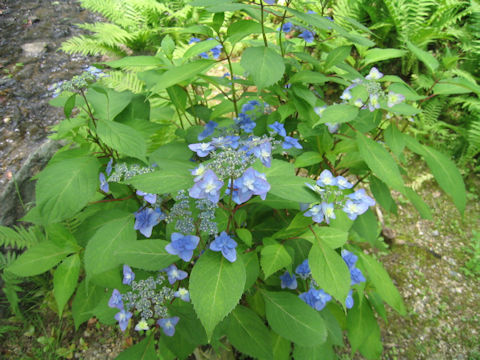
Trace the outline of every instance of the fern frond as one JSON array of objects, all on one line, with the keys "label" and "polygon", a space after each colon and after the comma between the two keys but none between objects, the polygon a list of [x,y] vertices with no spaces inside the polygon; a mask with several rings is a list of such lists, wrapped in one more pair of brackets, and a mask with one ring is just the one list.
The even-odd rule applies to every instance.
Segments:
[{"label": "fern frond", "polygon": [[61,50],[67,53],[71,54],[94,55],[113,55],[124,56],[128,55],[124,51],[117,47],[113,47],[107,46],[94,38],[85,35],[81,35],[71,38],[63,43],[62,42]]},{"label": "fern frond", "polygon": [[472,121],[468,130],[468,140],[470,144],[476,148],[477,152],[479,152],[480,150],[480,117],[477,113],[477,117]]},{"label": "fern frond", "polygon": [[132,72],[113,71],[109,72],[109,76],[102,79],[102,81],[106,86],[111,88],[119,92],[128,90],[135,94],[143,93],[145,85],[143,81],[139,80],[136,74]]},{"label": "fern frond", "polygon": [[35,244],[43,238],[43,234],[41,232],[38,227],[33,226],[27,229],[23,227],[17,227],[11,228],[3,226],[0,226],[0,246],[9,247],[21,250],[30,247]]},{"label": "fern frond", "polygon": [[133,36],[129,32],[114,24],[108,23],[97,23],[91,24],[85,23],[87,24],[80,24],[79,27],[90,31],[95,33],[90,37],[96,39],[100,43],[107,45],[109,47],[116,47],[120,44],[124,44],[133,39]]}]

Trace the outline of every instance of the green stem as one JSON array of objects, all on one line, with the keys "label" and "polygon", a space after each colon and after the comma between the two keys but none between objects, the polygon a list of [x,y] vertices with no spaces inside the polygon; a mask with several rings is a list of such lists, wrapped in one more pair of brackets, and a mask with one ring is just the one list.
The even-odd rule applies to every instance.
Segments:
[{"label": "green stem", "polygon": [[[239,116],[237,100],[235,90],[235,83],[234,79],[233,68],[231,60],[231,52],[230,54],[226,51],[225,51],[230,73],[231,83],[232,99],[234,106],[235,116],[237,117]],[[220,42],[224,49],[225,49],[224,43],[222,39],[220,37]],[[232,53],[233,51],[233,47],[231,51]]]},{"label": "green stem", "polygon": [[260,0],[261,12],[261,22],[262,34],[264,42],[265,47],[268,47],[268,44],[264,27],[264,7],[263,0]]}]

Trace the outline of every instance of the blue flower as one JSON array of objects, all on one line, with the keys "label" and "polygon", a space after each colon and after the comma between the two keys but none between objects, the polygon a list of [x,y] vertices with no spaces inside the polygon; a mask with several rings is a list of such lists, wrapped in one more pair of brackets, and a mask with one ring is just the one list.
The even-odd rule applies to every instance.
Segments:
[{"label": "blue flower", "polygon": [[204,173],[201,179],[194,184],[192,188],[190,188],[189,193],[190,197],[197,199],[207,199],[214,203],[218,203],[220,195],[220,191],[223,186],[223,181],[219,180],[215,173],[209,169],[204,172]]},{"label": "blue flower", "polygon": [[194,181],[195,182],[201,181],[203,177],[208,168],[202,164],[201,163],[198,167],[192,170],[191,169],[191,174],[195,176]]},{"label": "blue flower", "polygon": [[241,204],[247,201],[254,195],[259,195],[263,201],[265,199],[267,194],[270,189],[270,185],[267,181],[265,175],[260,173],[252,168],[248,168],[241,177],[234,181],[234,186],[233,201],[238,204]]},{"label": "blue flower", "polygon": [[201,41],[201,39],[194,37],[192,37],[189,42],[189,44],[196,43]]},{"label": "blue flower", "polygon": [[188,273],[184,271],[177,268],[175,264],[173,264],[162,270],[163,271],[167,273],[168,280],[171,285],[173,285],[177,280],[180,281],[184,279],[188,276]]},{"label": "blue flower", "polygon": [[182,287],[181,287],[174,293],[174,297],[179,298],[184,301],[186,302],[190,302],[190,295],[188,290]]},{"label": "blue flower", "polygon": [[110,176],[111,172],[112,172],[113,158],[110,158],[109,162],[108,163],[106,168],[106,172],[107,176]]},{"label": "blue flower", "polygon": [[316,114],[320,117],[322,117],[324,111],[326,110],[327,106],[325,105],[320,107],[315,107],[314,110]]},{"label": "blue flower", "polygon": [[260,159],[262,163],[265,167],[270,167],[271,165],[272,156],[271,154],[272,148],[271,143],[267,141],[253,148],[252,151],[255,157]]},{"label": "blue flower", "polygon": [[135,278],[135,274],[132,270],[128,265],[123,265],[123,284],[127,285],[131,285],[131,283]]},{"label": "blue flower", "polygon": [[209,249],[216,252],[221,251],[223,256],[232,263],[236,261],[236,256],[237,256],[235,248],[237,247],[237,243],[229,236],[228,236],[224,230],[212,243],[211,241]]},{"label": "blue flower", "polygon": [[363,203],[367,205],[368,206],[372,206],[376,205],[374,199],[367,195],[365,189],[359,189],[354,192],[354,193],[347,195],[352,200],[357,203]]},{"label": "blue flower", "polygon": [[125,331],[131,318],[133,314],[130,312],[126,312],[123,308],[121,311],[117,313],[114,317],[118,322],[121,330],[123,332]]},{"label": "blue flower", "polygon": [[137,189],[136,194],[143,197],[145,201],[151,204],[155,204],[157,196],[156,194],[152,194],[143,192],[143,191],[138,190]]},{"label": "blue flower", "polygon": [[270,5],[272,5],[276,3],[276,0],[263,0],[264,2]]},{"label": "blue flower", "polygon": [[314,40],[314,33],[312,31],[308,30],[304,30],[299,36],[299,37],[304,39],[306,43],[312,43]]},{"label": "blue flower", "polygon": [[99,175],[100,184],[100,188],[103,192],[108,193],[109,191],[109,185],[107,181],[106,180],[105,174],[101,172]]},{"label": "blue flower", "polygon": [[209,155],[211,151],[215,150],[215,147],[210,143],[195,143],[197,144],[192,144],[188,145],[189,149],[195,152],[196,152],[197,156],[201,157],[205,157]]},{"label": "blue flower", "polygon": [[149,330],[149,327],[147,321],[145,319],[141,319],[137,324],[134,329],[136,331],[145,331]]},{"label": "blue flower", "polygon": [[351,91],[345,90],[340,97],[343,100],[348,100],[352,99],[352,94],[349,92]]},{"label": "blue flower", "polygon": [[303,280],[307,279],[311,272],[309,265],[308,259],[305,259],[300,265],[299,264],[295,270],[295,273],[300,276]]},{"label": "blue flower", "polygon": [[281,287],[282,289],[286,288],[291,289],[293,290],[297,288],[297,281],[295,275],[289,275],[291,274],[287,271],[286,270],[284,274],[280,276],[281,282]]},{"label": "blue flower", "polygon": [[296,149],[301,149],[304,148],[300,145],[298,140],[294,138],[289,136],[285,136],[284,139],[282,146],[283,149],[289,149],[293,147],[298,148]]},{"label": "blue flower", "polygon": [[365,78],[365,79],[370,80],[377,80],[381,79],[384,76],[376,67],[372,67],[369,73]]},{"label": "blue flower", "polygon": [[213,133],[215,129],[218,125],[219,124],[213,121],[209,121],[205,126],[204,130],[198,135],[198,140],[201,141],[213,134]]},{"label": "blue flower", "polygon": [[178,255],[182,260],[186,261],[190,261],[193,255],[193,250],[195,250],[199,242],[199,237],[192,235],[183,235],[179,233],[172,233],[171,238],[171,243],[166,246],[165,248],[167,252],[173,255]]},{"label": "blue flower", "polygon": [[285,137],[286,135],[286,131],[283,124],[276,121],[275,123],[268,125],[274,132],[279,134],[280,136]]},{"label": "blue flower", "polygon": [[354,300],[352,294],[352,290],[350,290],[345,301],[345,305],[347,309],[351,309],[354,305]]},{"label": "blue flower", "polygon": [[112,308],[117,308],[121,310],[124,307],[122,299],[122,294],[116,289],[114,289],[108,303],[108,306]]},{"label": "blue flower", "polygon": [[357,284],[361,282],[365,282],[366,280],[362,273],[360,269],[356,268],[355,265],[358,259],[358,257],[354,254],[344,249],[341,251],[341,255],[343,259],[347,265],[349,269],[351,277],[351,284],[352,286]]},{"label": "blue flower", "polygon": [[223,48],[223,46],[219,44],[220,45],[218,45],[211,49],[212,55],[212,56],[214,59],[218,59],[220,55]]},{"label": "blue flower", "polygon": [[144,208],[144,209],[135,213],[135,218],[136,220],[134,225],[134,229],[139,231],[147,238],[151,236],[154,225],[155,227],[159,223],[162,218],[162,214],[155,210],[151,208]]},{"label": "blue flower", "polygon": [[366,280],[363,274],[360,269],[354,267],[350,269],[351,280],[351,284],[352,286],[357,284],[361,282],[365,282]]},{"label": "blue flower", "polygon": [[335,204],[331,203],[322,202],[321,205],[322,212],[323,212],[326,223],[329,224],[330,219],[336,219],[336,216],[334,210],[334,205]]},{"label": "blue flower", "polygon": [[239,144],[240,137],[238,136],[230,135],[224,137],[212,138],[212,139],[211,143],[216,147],[229,147],[234,149],[238,148]]},{"label": "blue flower", "polygon": [[368,107],[370,112],[376,111],[374,110],[380,108],[379,95],[377,94],[370,94],[369,99]]},{"label": "blue flower", "polygon": [[368,210],[368,206],[366,203],[360,202],[355,202],[351,200],[347,200],[342,210],[346,213],[351,220],[355,220],[358,216],[364,213]]},{"label": "blue flower", "polygon": [[306,303],[313,308],[318,311],[320,311],[326,306],[327,302],[331,300],[331,295],[327,294],[323,289],[318,290],[314,288],[310,288],[307,292],[300,294],[299,297]]},{"label": "blue flower", "polygon": [[283,24],[282,29],[283,32],[288,33],[293,30],[293,24],[291,22],[287,22]]},{"label": "blue flower", "polygon": [[[243,112],[242,111],[236,119],[235,117],[235,122],[237,126],[238,126],[247,133],[251,133],[256,126],[256,124],[249,115],[248,115]],[[243,106],[247,106],[247,104]]]},{"label": "blue flower", "polygon": [[166,335],[172,337],[175,333],[175,327],[179,320],[179,317],[175,316],[174,317],[161,319],[158,320],[157,323],[162,329],[165,334]]},{"label": "blue flower", "polygon": [[346,178],[342,176],[337,176],[335,180],[338,187],[343,190],[345,189],[349,189],[353,187],[353,184],[352,184],[346,180]]},{"label": "blue flower", "polygon": [[333,124],[328,122],[324,124],[327,126],[329,133],[333,134],[337,132],[339,132],[338,131],[340,124],[337,123]]},{"label": "blue flower", "polygon": [[343,259],[347,265],[349,269],[352,268],[354,268],[358,258],[356,255],[351,252],[347,250],[344,249],[341,251],[341,255]]},{"label": "blue flower", "polygon": [[319,223],[323,222],[324,218],[324,214],[321,205],[315,205],[303,214],[307,217],[312,217],[312,220],[317,223]]},{"label": "blue flower", "polygon": [[387,95],[387,105],[389,108],[393,107],[393,106],[401,103],[405,100],[405,96],[404,95],[395,93],[390,91]]},{"label": "blue flower", "polygon": [[322,186],[334,186],[338,184],[336,184],[336,180],[335,178],[329,170],[326,169],[322,171],[318,180],[317,181],[317,185]]}]

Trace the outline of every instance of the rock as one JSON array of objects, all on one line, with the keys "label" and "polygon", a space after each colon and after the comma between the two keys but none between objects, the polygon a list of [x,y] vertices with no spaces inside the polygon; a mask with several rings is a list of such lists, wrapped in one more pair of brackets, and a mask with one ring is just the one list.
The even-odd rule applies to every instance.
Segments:
[{"label": "rock", "polygon": [[43,41],[36,41],[38,42],[27,43],[21,46],[22,49],[25,57],[38,57],[45,53],[47,45],[47,42]]},{"label": "rock", "polygon": [[439,236],[439,231],[438,230],[434,230],[433,232],[432,230],[432,236],[436,236],[434,237]]}]

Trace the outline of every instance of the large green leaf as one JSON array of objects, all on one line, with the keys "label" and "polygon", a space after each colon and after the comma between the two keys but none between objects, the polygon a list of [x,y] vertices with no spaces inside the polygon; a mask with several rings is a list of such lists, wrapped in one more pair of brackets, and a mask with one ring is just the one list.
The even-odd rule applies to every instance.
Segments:
[{"label": "large green leaf", "polygon": [[325,69],[329,69],[329,68],[342,62],[349,56],[351,50],[351,46],[339,46],[341,47],[337,47],[330,51],[325,62]]},{"label": "large green leaf", "polygon": [[396,163],[392,157],[383,146],[360,133],[357,133],[357,143],[361,156],[375,175],[394,189],[403,193],[404,184],[400,172]]},{"label": "large green leaf", "polygon": [[182,58],[184,59],[188,59],[192,57],[211,50],[213,48],[219,44],[220,43],[216,40],[212,39],[213,40],[207,40],[196,43],[194,45],[187,49]]},{"label": "large green leaf", "polygon": [[343,123],[348,122],[354,120],[357,116],[359,111],[358,107],[352,105],[344,104],[338,104],[336,105],[328,106],[323,112],[320,120],[315,123],[314,127],[320,124],[331,123],[333,124],[338,123]]},{"label": "large green leaf", "polygon": [[73,244],[68,243],[63,246],[59,246],[49,241],[44,241],[33,246],[26,251],[15,260],[6,270],[18,276],[26,277],[27,276],[32,276],[40,274],[52,268],[68,255],[76,251],[77,249]]},{"label": "large green leaf", "polygon": [[79,284],[77,289],[75,297],[73,301],[72,308],[72,313],[74,321],[75,327],[77,330],[81,324],[89,319],[93,316],[93,311],[99,303],[103,297],[105,293],[105,289],[101,287],[95,285],[91,283],[87,285],[86,279]]},{"label": "large green leaf", "polygon": [[395,214],[397,213],[397,207],[395,202],[391,195],[390,190],[381,180],[373,175],[369,177],[370,181],[370,189],[376,200],[384,209],[391,212]]},{"label": "large green leaf", "polygon": [[242,55],[241,64],[244,69],[251,75],[255,84],[259,88],[264,88],[274,84],[282,78],[285,70],[285,65],[282,57],[273,49],[262,46],[260,47],[251,47],[246,49]]},{"label": "large green leaf", "polygon": [[[95,278],[95,282],[100,283],[102,273],[113,269],[122,263],[113,255],[116,250],[124,245],[135,242],[136,236],[136,232],[134,228],[133,216],[129,216],[114,220],[101,227],[90,240],[86,247],[84,260],[87,279]],[[110,284],[104,284],[107,286]]]},{"label": "large green leaf", "polygon": [[186,81],[193,81],[195,78],[195,76],[205,71],[214,65],[216,62],[211,60],[201,59],[168,70],[164,73],[160,75],[156,83],[151,90],[153,92],[159,92],[167,88],[179,83]]},{"label": "large green leaf", "polygon": [[272,245],[268,245],[263,248],[261,252],[261,265],[266,278],[267,278],[274,273],[279,270],[291,264],[292,260],[291,256],[282,244],[274,244]]},{"label": "large green leaf", "polygon": [[136,158],[146,162],[146,152],[147,148],[145,139],[140,132],[129,126],[124,124],[112,121],[98,121],[97,126],[97,133],[101,140],[107,145],[122,154]]},{"label": "large green leaf", "polygon": [[296,360],[333,360],[337,358],[331,344],[327,341],[326,343],[312,347],[296,345],[294,350],[293,357]]},{"label": "large green leaf", "polygon": [[140,240],[121,244],[115,249],[113,254],[120,263],[129,265],[133,267],[153,271],[157,271],[167,267],[179,258],[166,252],[165,247],[169,242],[162,240]]},{"label": "large green leaf", "polygon": [[97,86],[89,88],[86,97],[93,110],[95,118],[103,120],[111,121],[128,106],[133,96],[133,93],[125,91],[120,93],[113,90]]},{"label": "large green leaf", "polygon": [[360,258],[362,263],[368,274],[368,277],[372,282],[381,298],[402,315],[406,315],[406,309],[400,294],[399,292],[393,283],[390,277],[382,265],[373,258],[360,252]]},{"label": "large green leaf", "polygon": [[266,316],[269,324],[273,330],[283,337],[300,345],[309,346],[319,345],[325,342],[327,337],[327,331],[323,319],[318,312],[305,303],[297,296],[288,292],[273,292],[261,291],[265,301]]},{"label": "large green leaf", "polygon": [[165,168],[155,172],[138,175],[127,180],[128,183],[145,192],[149,193],[162,194],[173,193],[181,190],[190,188],[193,184],[193,177],[189,172],[187,168]]},{"label": "large green leaf", "polygon": [[312,151],[307,151],[298,156],[295,161],[295,166],[299,168],[313,165],[321,163],[323,160],[322,156],[320,153]]},{"label": "large green leaf", "polygon": [[54,286],[53,292],[57,303],[59,315],[61,317],[65,305],[74,292],[78,281],[81,264],[80,258],[78,254],[74,254],[63,261],[55,270],[53,282]]},{"label": "large green leaf", "polygon": [[52,164],[46,167],[38,176],[38,180],[36,186],[36,202],[40,212],[45,222],[50,223],[59,222],[73,216],[83,208],[94,196],[99,186],[98,171],[100,164],[95,157],[90,156],[66,159]]},{"label": "large green leaf", "polygon": [[[228,38],[226,39],[233,44],[237,43],[244,38],[253,34],[257,34],[262,33],[262,27],[260,23],[256,21],[250,20],[240,20],[231,24],[228,29],[227,34]],[[273,30],[266,28],[265,29],[267,33],[273,32]]]},{"label": "large green leaf", "polygon": [[318,238],[325,244],[329,246],[332,250],[340,247],[344,245],[348,238],[348,232],[342,229],[334,228],[332,227],[316,226],[308,230],[302,235],[300,237],[309,241],[312,243],[316,243]]},{"label": "large green leaf", "polygon": [[314,279],[322,290],[335,297],[343,306],[349,291],[351,279],[349,270],[345,262],[338,253],[322,242],[322,240],[318,239],[311,249],[309,255],[309,265]]},{"label": "large green leaf", "polygon": [[272,341],[271,333],[256,313],[248,308],[240,305],[239,304],[229,316],[229,325],[226,333],[228,339],[232,345],[243,353],[258,359],[273,360]]},{"label": "large green leaf", "polygon": [[192,302],[195,310],[207,333],[207,337],[211,340],[213,331],[218,323],[236,307],[243,293],[246,277],[245,268],[243,263],[241,257],[237,257],[236,261],[231,263],[223,257],[221,253],[209,251],[206,251],[196,263],[191,271],[189,288]]},{"label": "large green leaf", "polygon": [[273,352],[273,356],[274,360],[290,360],[291,345],[290,341],[289,341],[284,338],[273,332],[272,331]]},{"label": "large green leaf", "polygon": [[150,335],[138,343],[123,351],[115,360],[156,360],[158,359],[155,348],[155,342],[154,333],[151,333]]},{"label": "large green leaf", "polygon": [[405,50],[393,49],[392,48],[386,49],[374,48],[369,50],[365,53],[364,64],[365,65],[395,58],[403,57],[407,53]]},{"label": "large green leaf", "polygon": [[408,40],[406,43],[409,50],[422,62],[423,62],[432,73],[438,68],[439,64],[438,60],[432,55],[430,53],[419,48],[410,42]]}]

